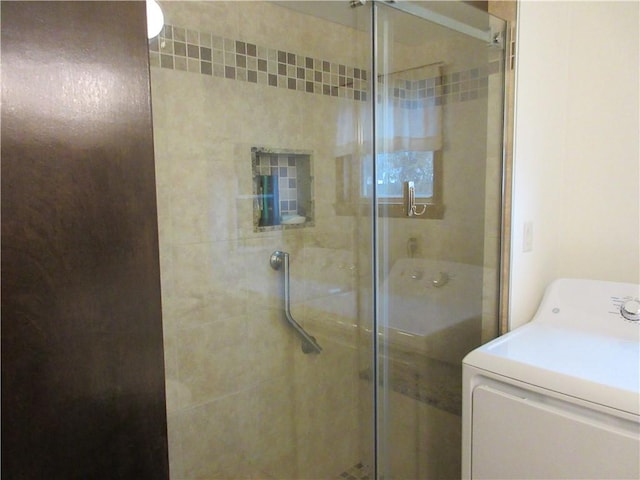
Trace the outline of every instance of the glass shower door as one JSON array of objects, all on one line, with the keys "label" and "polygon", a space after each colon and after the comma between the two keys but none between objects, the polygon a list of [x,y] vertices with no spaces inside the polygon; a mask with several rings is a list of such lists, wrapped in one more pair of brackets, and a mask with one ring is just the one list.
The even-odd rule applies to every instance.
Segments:
[{"label": "glass shower door", "polygon": [[461,360],[466,353],[497,334],[498,316],[502,162],[503,62],[504,22],[462,2],[402,2],[389,5],[381,3],[374,4],[375,28],[375,168],[363,175],[363,186],[374,194],[377,211],[377,376],[377,457],[378,479],[436,479],[460,478],[461,396]]},{"label": "glass shower door", "polygon": [[[371,298],[371,208],[350,201],[355,163],[372,144],[369,87],[371,56],[370,9],[351,9],[348,2],[199,1],[183,2],[161,1],[166,24],[159,37],[150,42],[150,52],[161,262],[170,467],[172,479],[330,479],[367,471],[373,460],[373,382],[360,380],[360,361],[371,362],[372,337],[359,331],[372,329],[372,317],[360,314],[357,306]],[[291,319],[312,336],[321,351],[302,338]]]},{"label": "glass shower door", "polygon": [[[150,51],[159,225],[170,468],[172,479],[280,478],[359,478],[436,479],[460,477],[461,360],[466,352],[496,334],[501,180],[503,24],[463,2],[350,2],[346,1],[161,2],[166,24],[160,36],[150,42]],[[312,337],[321,351],[302,338],[292,319]]]}]

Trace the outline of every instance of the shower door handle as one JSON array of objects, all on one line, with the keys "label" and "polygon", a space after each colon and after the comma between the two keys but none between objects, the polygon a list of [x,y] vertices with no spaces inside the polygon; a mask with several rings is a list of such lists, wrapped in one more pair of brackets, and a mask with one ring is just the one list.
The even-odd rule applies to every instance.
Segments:
[{"label": "shower door handle", "polygon": [[284,309],[285,317],[290,326],[297,332],[302,339],[302,350],[305,354],[310,353],[320,353],[322,349],[314,337],[308,334],[306,331],[292,316],[290,308],[290,290],[289,267],[289,253],[280,251],[274,251],[270,258],[270,265],[275,270],[279,270],[282,266],[284,279]]},{"label": "shower door handle", "polygon": [[[416,204],[415,191],[415,185],[413,181],[405,181],[403,186],[404,194],[405,213],[407,217],[419,216],[423,215],[426,211],[427,205],[423,204]],[[418,212],[418,206],[423,208]]]}]

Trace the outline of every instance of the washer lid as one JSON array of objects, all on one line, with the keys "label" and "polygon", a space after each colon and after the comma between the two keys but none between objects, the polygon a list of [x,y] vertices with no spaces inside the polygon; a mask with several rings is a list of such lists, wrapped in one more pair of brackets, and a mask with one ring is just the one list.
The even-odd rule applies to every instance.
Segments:
[{"label": "washer lid", "polygon": [[626,298],[638,291],[638,285],[578,280],[561,280],[555,282],[548,288],[542,303],[533,321],[477,349],[465,358],[464,363],[537,386],[640,416],[640,324],[625,320],[612,304],[611,297]]},{"label": "washer lid", "polygon": [[[577,279],[557,279],[547,288],[540,306],[532,322],[547,322],[557,325],[561,325],[581,331],[587,331],[607,336],[614,336],[635,341],[639,341],[640,321],[631,320],[635,315],[626,309],[634,310],[633,306],[640,298],[640,285],[636,284]],[[632,314],[624,316],[623,312]]]}]

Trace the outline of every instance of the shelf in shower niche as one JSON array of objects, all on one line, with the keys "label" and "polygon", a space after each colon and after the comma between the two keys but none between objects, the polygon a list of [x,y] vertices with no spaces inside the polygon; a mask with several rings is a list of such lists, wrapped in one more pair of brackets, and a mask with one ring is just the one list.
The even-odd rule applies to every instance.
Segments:
[{"label": "shelf in shower niche", "polygon": [[259,147],[251,148],[252,158],[253,194],[253,223],[255,232],[264,232],[306,227],[314,225],[312,158],[311,152],[285,149],[274,149]]}]

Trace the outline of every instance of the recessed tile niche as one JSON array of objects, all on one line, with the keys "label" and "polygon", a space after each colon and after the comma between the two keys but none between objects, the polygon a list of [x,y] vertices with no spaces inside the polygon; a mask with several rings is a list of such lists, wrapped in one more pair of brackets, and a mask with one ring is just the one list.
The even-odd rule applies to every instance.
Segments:
[{"label": "recessed tile niche", "polygon": [[253,196],[254,194],[253,211],[254,231],[259,232],[313,226],[314,216],[313,200],[311,152],[253,147],[252,154]]}]

